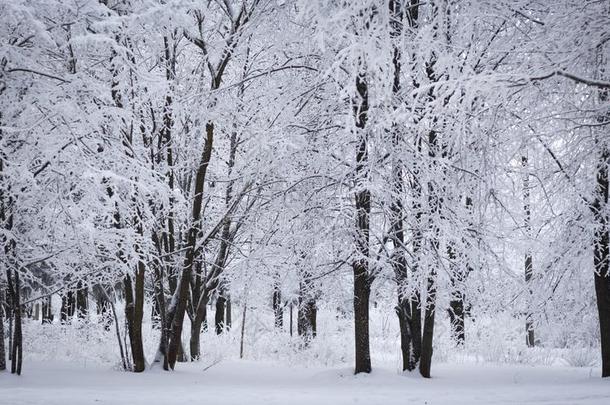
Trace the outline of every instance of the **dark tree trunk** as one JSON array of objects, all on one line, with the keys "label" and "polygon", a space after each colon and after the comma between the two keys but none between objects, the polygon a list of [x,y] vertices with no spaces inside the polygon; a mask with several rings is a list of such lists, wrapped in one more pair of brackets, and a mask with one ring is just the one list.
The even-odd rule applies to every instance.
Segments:
[{"label": "dark tree trunk", "polygon": [[300,290],[299,303],[297,315],[297,334],[302,337],[306,345],[317,335],[317,307],[315,298],[315,294],[311,289],[311,285],[303,280],[300,284]]},{"label": "dark tree trunk", "polygon": [[181,337],[189,290],[190,280],[193,267],[195,263],[196,248],[198,236],[200,229],[201,212],[203,199],[203,193],[207,170],[208,165],[211,157],[214,135],[214,125],[211,121],[206,124],[206,130],[207,136],[201,158],[196,175],[191,217],[191,226],[188,232],[186,244],[187,249],[183,268],[176,292],[176,304],[171,322],[171,331],[168,342],[167,361],[169,368],[174,369],[178,356],[178,352],[181,345]]},{"label": "dark tree trunk", "polygon": [[[451,265],[451,288],[452,288],[449,312],[450,321],[451,325],[452,337],[458,346],[463,346],[466,340],[465,319],[467,310],[466,303],[466,281],[469,275],[472,271],[472,265],[469,252],[473,247],[465,235],[462,239],[464,251],[458,255],[455,251],[452,243],[448,247],[448,255],[451,260],[461,259],[461,261]],[[471,197],[467,196],[465,200],[465,204],[470,218],[469,223],[469,228],[473,229],[472,216],[473,201]]]},{"label": "dark tree trunk", "polygon": [[240,359],[242,359],[244,355],[244,350],[245,330],[246,319],[247,307],[247,301],[245,301],[244,304],[243,308],[241,324],[240,339]]},{"label": "dark tree trunk", "polygon": [[66,323],[70,321],[70,320],[74,314],[75,303],[75,299],[74,292],[70,291],[62,296],[62,300],[60,318],[62,323]]},{"label": "dark tree trunk", "polygon": [[293,334],[293,306],[292,301],[289,306],[289,319],[290,335],[292,338]]},{"label": "dark tree trunk", "polygon": [[369,340],[369,313],[370,283],[368,277],[366,265],[364,260],[354,264],[354,311],[355,333],[355,374],[362,372],[371,373],[370,345]]},{"label": "dark tree trunk", "polygon": [[21,315],[20,292],[21,286],[18,272],[14,272],[14,275],[9,269],[7,276],[9,287],[9,291],[11,298],[12,308],[12,312],[14,320],[13,333],[11,351],[11,373],[19,375],[21,374],[22,364],[22,320]]},{"label": "dark tree trunk", "polygon": [[216,301],[215,324],[215,328],[216,334],[222,334],[224,330],[225,321],[224,317],[225,313],[225,306],[226,300],[221,290]]},{"label": "dark tree trunk", "polygon": [[[528,248],[524,258],[524,270],[526,287],[527,291],[526,310],[526,323],[525,327],[526,337],[526,343],[527,347],[535,347],[535,336],[533,322],[533,316],[530,309],[532,295],[533,293],[530,286],[533,273],[533,264],[532,255]],[[531,218],[530,195],[529,183],[528,164],[528,158],[524,154],[521,159],[522,165],[524,171],[523,176],[523,197],[524,219],[524,223],[526,235],[529,239],[531,236]]]},{"label": "dark tree trunk", "polygon": [[602,151],[598,165],[596,178],[597,194],[592,206],[596,221],[595,240],[594,245],[595,287],[600,328],[602,364],[602,377],[610,377],[610,268],[609,264],[610,256],[610,232],[607,212],[609,189],[609,183],[608,166],[610,162],[610,150],[605,142],[602,146]]},{"label": "dark tree trunk", "polygon": [[283,308],[281,292],[281,287],[279,279],[279,274],[276,274],[274,278],[273,289],[272,305],[274,313],[274,324],[275,328],[282,329],[283,327]]},{"label": "dark tree trunk", "polygon": [[6,351],[4,329],[4,306],[5,302],[4,297],[4,292],[2,286],[0,286],[0,371],[6,370]]},{"label": "dark tree trunk", "polygon": [[43,298],[42,303],[42,316],[41,316],[43,325],[44,324],[50,324],[53,322],[52,303],[52,298],[53,297],[50,296]]},{"label": "dark tree trunk", "polygon": [[[144,286],[145,264],[141,259],[137,265],[135,276],[135,285],[132,281],[131,276],[127,275],[124,280],[126,306],[125,311],[130,341],[130,345],[133,359],[133,372],[141,372],[145,370],[145,359],[142,335],[143,306],[144,302]],[[136,251],[139,252],[140,248],[136,245]]]},{"label": "dark tree trunk", "polygon": [[426,302],[425,316],[424,321],[422,335],[420,370],[421,375],[426,378],[430,378],[431,374],[431,363],[433,352],[433,339],[435,310],[435,300],[436,296],[434,274],[432,274],[428,280],[428,296]]},{"label": "dark tree trunk", "polygon": [[[402,363],[402,369],[411,371],[415,369],[419,360],[420,350],[420,336],[418,300],[417,296],[410,298],[405,293],[409,283],[409,278],[405,253],[404,219],[406,215],[402,202],[402,197],[404,193],[403,163],[399,156],[401,136],[400,129],[393,123],[391,131],[391,141],[394,153],[392,160],[392,193],[390,209],[391,223],[390,235],[394,248],[392,260],[392,264],[397,285],[398,302],[396,312],[399,321]],[[413,28],[417,20],[417,3],[411,4],[407,11],[403,10],[402,1],[389,0],[391,34],[394,39],[400,37],[405,16],[407,15],[409,25]],[[393,96],[397,97],[401,88],[401,51],[398,46],[393,45],[393,63],[394,71],[392,87]],[[401,100],[395,99],[392,106],[396,109]]]},{"label": "dark tree trunk", "polygon": [[[415,369],[419,361],[421,349],[421,318],[419,304],[419,291],[415,290],[411,296],[407,296],[405,292],[410,282],[407,267],[405,252],[404,220],[406,216],[402,201],[402,195],[404,194],[403,163],[400,158],[400,142],[402,138],[400,130],[396,125],[392,125],[391,134],[391,142],[395,154],[392,161],[392,197],[390,209],[391,223],[390,235],[394,248],[392,264],[397,285],[398,302],[396,308],[396,312],[399,322],[402,363],[402,369],[411,371]],[[401,36],[405,17],[410,28],[415,29],[417,25],[419,0],[411,0],[409,6],[405,8],[401,0],[389,0],[391,37],[395,39]],[[394,98],[392,107],[397,108],[401,102],[397,97],[401,90],[401,49],[394,44],[392,59],[394,70],[392,89]],[[417,256],[418,248],[421,239],[419,231],[414,229],[414,256]],[[417,264],[415,261],[411,268],[414,276],[417,269]],[[418,219],[421,215],[421,209],[413,209]],[[417,208],[417,190],[415,190],[414,208]]]},{"label": "dark tree trunk", "polygon": [[463,346],[465,342],[465,318],[463,286],[464,280],[460,264],[456,262],[457,258],[455,250],[454,244],[450,243],[447,249],[450,262],[450,271],[451,295],[449,305],[449,314],[452,340],[459,346]]},{"label": "dark tree trunk", "polygon": [[449,305],[450,305],[449,313],[451,329],[451,336],[455,343],[459,346],[463,346],[465,343],[465,313],[464,302],[460,292],[454,291]]},{"label": "dark tree trunk", "polygon": [[232,304],[231,299],[229,294],[226,294],[226,316],[225,320],[226,324],[225,327],[228,331],[229,330],[231,329],[232,321]]},{"label": "dark tree trunk", "polygon": [[372,278],[369,272],[369,238],[371,203],[371,194],[367,184],[369,179],[368,158],[368,135],[365,129],[369,107],[368,102],[368,87],[365,76],[359,75],[356,79],[356,88],[359,98],[354,101],[353,107],[356,127],[358,128],[358,146],[356,154],[356,169],[357,189],[355,195],[356,220],[357,241],[356,239],[358,257],[352,264],[354,279],[354,292],[353,303],[354,307],[355,365],[355,373],[370,373],[371,367],[369,333],[369,301]]},{"label": "dark tree trunk", "polygon": [[[427,278],[426,291],[426,298],[425,313],[422,331],[421,352],[420,363],[419,367],[420,373],[424,378],[430,378],[431,374],[431,364],[433,352],[433,343],[436,297],[436,268],[433,266],[440,266],[439,258],[436,258]],[[437,216],[442,218],[442,197],[441,192],[444,192],[444,188],[440,191],[432,182],[428,182],[428,200],[430,212],[430,226],[432,230],[432,234],[430,244],[432,248],[430,253],[434,255],[439,249],[440,245],[439,240],[439,225],[435,223]],[[438,142],[438,133],[433,129],[428,136],[429,157],[431,162],[430,169],[437,168]],[[433,67],[431,65],[427,73],[432,80],[437,81],[433,73]]]},{"label": "dark tree trunk", "polygon": [[205,298],[201,305],[201,310],[195,312],[191,324],[190,351],[191,361],[196,361],[200,358],[201,354],[200,343],[200,337],[202,326],[205,331],[207,328],[207,299]]},{"label": "dark tree trunk", "polygon": [[[223,224],[223,229],[221,237],[220,247],[210,273],[206,274],[204,280],[202,274],[198,273],[196,282],[193,291],[193,299],[197,304],[193,307],[194,314],[191,318],[192,321],[191,330],[200,331],[202,326],[207,330],[207,304],[213,291],[218,290],[219,294],[216,304],[215,323],[214,322],[216,334],[222,333],[225,323],[224,314],[225,316],[226,299],[224,295],[223,287],[219,287],[222,281],[221,276],[224,269],[229,245],[232,241],[232,236],[230,233],[230,224],[228,221]],[[191,341],[191,348],[196,348],[198,351],[191,351],[191,357],[196,360],[200,355],[199,351],[200,343]],[[200,340],[200,333],[195,333],[191,332],[191,340]]]},{"label": "dark tree trunk", "polygon": [[78,318],[86,318],[88,311],[88,287],[81,287],[79,282],[79,287],[76,292],[76,311]]}]

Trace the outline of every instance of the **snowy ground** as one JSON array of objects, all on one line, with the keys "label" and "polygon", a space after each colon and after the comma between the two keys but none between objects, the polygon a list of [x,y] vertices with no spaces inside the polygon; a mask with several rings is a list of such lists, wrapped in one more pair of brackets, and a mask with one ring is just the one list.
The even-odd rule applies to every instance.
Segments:
[{"label": "snowy ground", "polygon": [[28,364],[28,372],[19,378],[6,373],[0,374],[0,403],[4,405],[33,404],[131,404],[243,404],[431,404],[610,404],[610,381],[601,380],[598,368],[538,367],[521,365],[439,364],[434,367],[434,378],[426,380],[413,375],[400,375],[390,367],[379,367],[370,375],[352,375],[350,368],[293,367],[265,362],[225,360],[205,370],[202,363],[179,364],[176,372],[168,373],[156,368],[142,374],[125,373],[102,366],[59,362],[38,362]]}]

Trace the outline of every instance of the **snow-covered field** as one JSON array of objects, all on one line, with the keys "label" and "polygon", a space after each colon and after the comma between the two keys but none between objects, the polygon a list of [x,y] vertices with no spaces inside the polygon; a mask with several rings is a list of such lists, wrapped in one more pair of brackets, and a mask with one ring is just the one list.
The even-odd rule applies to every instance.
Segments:
[{"label": "snow-covered field", "polygon": [[[439,315],[431,379],[420,378],[418,372],[401,374],[398,331],[392,317],[380,309],[372,308],[371,313],[371,340],[373,371],[371,375],[353,375],[353,342],[350,338],[352,327],[350,318],[337,318],[333,311],[324,310],[319,313],[319,334],[308,347],[303,347],[298,337],[290,337],[287,330],[277,331],[272,328],[272,313],[256,310],[247,324],[244,349],[245,359],[239,360],[240,325],[219,336],[210,330],[202,334],[203,359],[194,363],[178,363],[174,372],[165,372],[157,364],[140,374],[120,371],[114,330],[107,331],[97,322],[45,325],[32,321],[25,322],[25,357],[23,373],[19,378],[7,372],[0,373],[0,405],[37,404],[53,405],[108,404],[185,404],[309,404],[384,404],[610,404],[610,381],[600,378],[599,350],[595,347],[561,345],[566,338],[546,336],[549,345],[527,350],[523,341],[521,320],[506,315],[468,323],[469,338],[465,347],[457,349],[450,339],[446,319]],[[153,359],[159,334],[146,322],[144,339],[148,359]],[[185,334],[189,335],[188,321]]]},{"label": "snow-covered field", "polygon": [[610,404],[610,382],[600,379],[598,368],[548,367],[516,365],[460,364],[440,364],[435,367],[435,377],[428,380],[412,375],[401,375],[389,367],[377,367],[371,375],[353,375],[350,367],[302,367],[255,361],[225,360],[205,370],[202,363],[180,364],[178,370],[169,374],[160,369],[154,369],[142,374],[119,372],[106,367],[74,363],[52,362],[38,362],[29,365],[27,373],[20,377],[4,374],[0,380],[0,401],[3,405],[34,404],[58,405],[79,404],[223,404],[469,404]]}]

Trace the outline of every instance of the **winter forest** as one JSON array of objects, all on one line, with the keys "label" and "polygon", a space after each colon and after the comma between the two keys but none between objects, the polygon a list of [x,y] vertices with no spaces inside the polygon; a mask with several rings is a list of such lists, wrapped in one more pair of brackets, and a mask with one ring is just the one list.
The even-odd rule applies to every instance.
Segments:
[{"label": "winter forest", "polygon": [[610,350],[610,0],[0,0],[0,371],[1,404],[182,403],[206,400],[209,404],[366,403],[517,403],[595,404],[609,401]]}]

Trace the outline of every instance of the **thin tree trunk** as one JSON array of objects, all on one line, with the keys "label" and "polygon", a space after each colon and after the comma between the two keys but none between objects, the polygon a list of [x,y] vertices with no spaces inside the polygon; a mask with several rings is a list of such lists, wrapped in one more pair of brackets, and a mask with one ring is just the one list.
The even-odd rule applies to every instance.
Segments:
[{"label": "thin tree trunk", "polygon": [[215,322],[215,328],[216,334],[220,335],[224,332],[225,318],[224,320],[225,310],[225,304],[226,300],[223,294],[222,290],[220,290],[216,301]]},{"label": "thin tree trunk", "polygon": [[273,289],[272,304],[274,315],[274,324],[275,328],[282,329],[283,327],[283,309],[281,291],[281,286],[278,273],[276,273],[274,277],[273,284]]},{"label": "thin tree trunk", "polygon": [[225,304],[226,310],[226,315],[225,320],[226,324],[225,327],[228,331],[229,330],[231,329],[232,321],[232,304],[231,299],[229,294],[225,292],[226,296],[226,306]]},{"label": "thin tree trunk", "polygon": [[247,304],[247,300],[244,300],[244,304],[243,308],[241,324],[240,343],[240,359],[243,359],[244,353],[244,348],[245,328],[246,320]]},{"label": "thin tree trunk", "polygon": [[20,292],[21,288],[19,274],[16,270],[11,280],[9,278],[9,286],[12,282],[11,293],[13,309],[14,326],[11,355],[11,373],[21,375],[22,363],[22,320],[21,315]]},{"label": "thin tree trunk", "polygon": [[[430,378],[431,374],[431,364],[433,352],[433,343],[436,297],[436,270],[435,265],[439,265],[440,258],[436,257],[435,262],[428,275],[426,286],[426,302],[424,314],[424,319],[422,331],[421,354],[419,367],[421,375],[425,378]],[[437,187],[430,181],[428,183],[428,200],[430,212],[430,216],[429,220],[432,231],[432,236],[429,242],[432,248],[430,253],[436,256],[439,251],[439,226],[435,222],[437,214],[442,218],[442,197]],[[433,129],[428,136],[428,141],[430,164],[430,169],[437,167],[438,143],[438,133]],[[433,67],[429,67],[429,77],[434,81]]]},{"label": "thin tree trunk", "polygon": [[290,330],[290,335],[292,338],[293,334],[293,307],[292,300],[289,306],[290,312],[289,318]]},{"label": "thin tree trunk", "polygon": [[117,315],[116,308],[114,302],[108,295],[104,287],[100,287],[100,291],[103,296],[111,309],[114,321],[116,335],[119,348],[122,365],[124,370],[126,371],[129,369],[128,366],[125,351],[121,339],[120,329]]},{"label": "thin tree trunk", "polygon": [[6,370],[6,348],[5,344],[4,325],[4,303],[5,303],[3,290],[0,286],[0,371]]},{"label": "thin tree trunk", "polygon": [[[533,323],[533,316],[530,309],[532,293],[531,286],[531,281],[533,273],[533,263],[531,251],[527,248],[524,259],[525,280],[527,292],[526,313],[526,322],[525,326],[526,338],[526,343],[527,347],[535,347],[535,335]],[[524,220],[525,231],[528,238],[531,238],[531,217],[530,194],[529,184],[528,163],[528,159],[526,155],[522,155],[521,160],[522,166],[524,171],[522,188],[523,196]]]}]

